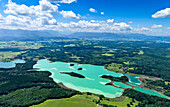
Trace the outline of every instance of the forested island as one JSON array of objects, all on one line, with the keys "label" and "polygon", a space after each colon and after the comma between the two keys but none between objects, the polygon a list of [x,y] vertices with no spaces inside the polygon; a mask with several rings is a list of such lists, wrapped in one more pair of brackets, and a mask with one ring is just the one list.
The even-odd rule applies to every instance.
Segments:
[{"label": "forested island", "polygon": [[115,82],[121,82],[126,83],[124,82],[129,82],[129,81],[128,77],[124,76],[119,77],[115,77],[106,75],[99,76],[102,78],[108,79]]},{"label": "forested island", "polygon": [[67,74],[71,76],[80,78],[84,78],[86,77],[82,75],[74,72],[59,72],[62,74]]}]

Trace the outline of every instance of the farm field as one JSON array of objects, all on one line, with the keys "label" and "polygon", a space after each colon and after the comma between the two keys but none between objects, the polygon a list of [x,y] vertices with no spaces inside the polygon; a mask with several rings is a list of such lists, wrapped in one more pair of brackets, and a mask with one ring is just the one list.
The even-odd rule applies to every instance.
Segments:
[{"label": "farm field", "polygon": [[86,95],[76,95],[70,98],[56,99],[51,99],[44,102],[38,105],[29,106],[32,107],[95,107],[97,106],[96,103],[92,102],[91,98],[92,99],[94,99]]}]

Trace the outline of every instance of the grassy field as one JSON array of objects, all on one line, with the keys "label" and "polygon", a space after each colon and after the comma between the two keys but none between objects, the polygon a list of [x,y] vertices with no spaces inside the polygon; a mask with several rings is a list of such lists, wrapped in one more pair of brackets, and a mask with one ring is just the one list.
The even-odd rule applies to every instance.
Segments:
[{"label": "grassy field", "polygon": [[[132,99],[127,97],[122,101],[117,101],[117,102],[105,100],[101,100],[101,104],[114,105],[112,106],[123,107],[127,107],[127,104],[130,104],[130,102],[132,102]],[[135,102],[133,102],[133,106],[132,104],[131,107],[136,107],[134,106],[138,105],[139,102],[135,100]]]},{"label": "grassy field", "polygon": [[166,81],[165,84],[166,85],[168,85],[170,82]]},{"label": "grassy field", "polygon": [[105,56],[113,56],[115,54],[111,54],[106,53],[101,55]]},{"label": "grassy field", "polygon": [[54,99],[48,100],[43,103],[42,103],[38,105],[34,105],[30,107],[95,107],[97,106],[96,103],[92,102],[92,99],[96,99],[98,98],[97,96],[93,96],[92,94],[92,96],[84,95],[76,95],[70,98],[56,99]]},{"label": "grassy field", "polygon": [[145,53],[142,51],[141,51],[137,54],[142,55]]},{"label": "grassy field", "polygon": [[[51,99],[44,102],[40,104],[31,106],[29,107],[95,107],[98,105],[94,102],[97,101],[99,101],[99,96],[94,94],[90,95],[88,95],[85,93],[81,95],[76,95],[70,98],[55,99]],[[106,104],[109,105],[120,107],[127,107],[127,103],[128,104],[132,103],[131,107],[135,107],[139,102],[135,100],[134,99],[134,103],[131,98],[125,97],[124,99],[123,95],[121,98],[112,98],[114,99],[105,98],[101,100],[100,101],[100,105]]]},{"label": "grassy field", "polygon": [[25,51],[15,52],[9,51],[7,52],[0,52],[0,59],[4,60],[5,59],[9,58],[13,58],[20,54],[27,52]]},{"label": "grassy field", "polygon": [[79,59],[84,57],[79,57],[75,55],[71,54],[73,55],[69,58],[75,59],[73,60],[78,61],[82,61]]},{"label": "grassy field", "polygon": [[41,44],[40,42],[36,42],[30,41],[24,42],[10,41],[8,42],[0,42],[0,48],[13,48],[26,49],[38,49],[43,46]]},{"label": "grassy field", "polygon": [[122,73],[124,73],[123,69],[119,69],[120,66],[121,68],[122,64],[111,63],[113,64],[109,64],[106,69],[110,71]]},{"label": "grassy field", "polygon": [[71,45],[64,45],[64,47],[75,47],[77,45],[73,44],[69,44]]}]

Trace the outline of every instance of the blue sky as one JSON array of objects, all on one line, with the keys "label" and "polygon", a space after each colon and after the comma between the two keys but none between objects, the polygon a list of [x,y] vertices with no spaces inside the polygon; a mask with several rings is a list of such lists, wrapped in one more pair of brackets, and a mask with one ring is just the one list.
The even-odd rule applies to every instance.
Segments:
[{"label": "blue sky", "polygon": [[170,36],[170,0],[0,0],[0,28],[9,29],[15,29],[38,30],[56,30],[62,32],[66,32],[64,31],[71,32],[103,32],[126,33],[142,33],[150,35],[166,35]]}]

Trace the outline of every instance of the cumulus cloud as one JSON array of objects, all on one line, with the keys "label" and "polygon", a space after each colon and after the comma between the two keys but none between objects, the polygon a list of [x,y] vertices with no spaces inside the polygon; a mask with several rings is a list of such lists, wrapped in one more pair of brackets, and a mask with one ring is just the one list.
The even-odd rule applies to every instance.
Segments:
[{"label": "cumulus cloud", "polygon": [[101,12],[101,15],[104,15],[104,12]]},{"label": "cumulus cloud", "polygon": [[127,31],[132,30],[132,27],[129,25],[123,22],[119,23],[114,23],[115,28],[119,29],[121,31]]},{"label": "cumulus cloud", "polygon": [[84,32],[122,32],[122,31],[124,32],[132,30],[132,27],[129,25],[125,23],[121,22],[122,23],[108,24],[104,22],[106,21],[98,21],[92,20],[89,22],[90,21],[81,20],[77,22],[63,23],[58,23],[59,28],[76,32],[78,31],[79,33],[79,31]]},{"label": "cumulus cloud", "polygon": [[8,16],[4,18],[2,23],[0,24],[4,26],[4,27],[9,26],[16,26],[25,27],[30,24],[31,19],[29,18],[23,17],[19,17],[11,15],[8,15]]},{"label": "cumulus cloud", "polygon": [[60,13],[64,18],[68,18],[79,19],[80,17],[80,15],[77,16],[73,11],[63,11],[63,9]]},{"label": "cumulus cloud", "polygon": [[91,8],[90,7],[89,11],[95,13],[97,12],[95,9]]},{"label": "cumulus cloud", "polygon": [[9,15],[2,20],[4,21],[0,23],[2,26],[0,26],[1,27],[5,28],[5,27],[9,28],[8,27],[11,29],[16,28],[23,29],[23,28],[28,30],[31,28],[29,27],[34,27],[34,29],[39,29],[40,26],[49,25],[57,25],[57,21],[54,19],[50,19],[47,17],[39,17],[32,20],[30,17],[25,17],[19,16]]},{"label": "cumulus cloud", "polygon": [[7,9],[3,11],[7,14],[21,15],[28,16],[35,16],[36,15],[36,11],[32,8],[25,6],[27,5],[21,4],[23,5],[18,5],[10,0],[9,0],[7,6],[6,4],[7,8]]},{"label": "cumulus cloud", "polygon": [[146,27],[143,27],[137,30],[144,31],[149,31],[150,29]]},{"label": "cumulus cloud", "polygon": [[31,6],[29,7],[23,4],[21,5],[19,5],[15,3],[10,0],[9,0],[7,6],[6,4],[7,9],[3,11],[7,14],[11,14],[23,16],[27,16],[32,17],[41,16],[54,17],[49,13],[58,12],[58,6],[56,5],[51,4],[51,3],[46,0],[43,0],[39,1],[39,5],[35,6]]},{"label": "cumulus cloud", "polygon": [[0,13],[0,20],[4,18],[3,17]]},{"label": "cumulus cloud", "polygon": [[108,18],[107,23],[114,23],[114,19],[109,19]]},{"label": "cumulus cloud", "polygon": [[78,1],[76,0],[49,0],[50,2],[63,3],[68,3],[68,4]]},{"label": "cumulus cloud", "polygon": [[152,18],[161,18],[170,17],[170,8],[165,8],[167,9],[161,10],[152,15]]},{"label": "cumulus cloud", "polygon": [[161,25],[157,25],[155,24],[150,27],[152,28],[161,28],[163,26]]},{"label": "cumulus cloud", "polygon": [[[0,28],[15,29],[37,30],[52,30],[65,31],[65,30],[77,32],[81,31],[84,32],[88,32],[86,31],[93,32],[128,32],[133,30],[131,26],[126,23],[123,22],[119,23],[114,23],[114,19],[108,19],[107,21],[99,20],[94,20],[88,21],[84,20],[80,20],[77,22],[68,22],[70,23],[57,22],[54,18],[52,14],[53,13],[57,13],[61,14],[64,18],[68,18],[79,19],[83,17],[78,14],[76,14],[72,11],[67,11],[61,10],[63,11],[58,12],[58,6],[57,4],[53,4],[46,0],[40,0],[38,5],[34,6],[35,5],[29,6],[27,6],[23,4],[21,5],[15,3],[10,0],[9,1],[7,5],[6,4],[7,8],[4,12],[8,15],[5,17],[3,17],[0,13]],[[58,0],[59,3],[60,2],[71,3],[71,1],[69,2],[69,0],[64,0],[60,1]],[[88,9],[92,12],[97,12],[95,9],[91,8],[92,9]],[[53,2],[57,2],[58,1],[57,0],[53,0]]]},{"label": "cumulus cloud", "polygon": [[49,18],[45,17],[40,17],[42,18],[37,18],[37,19],[33,21],[33,23],[38,25],[38,26],[51,25],[57,25],[57,21],[55,19],[51,19],[51,21]]},{"label": "cumulus cloud", "polygon": [[45,0],[41,0],[40,2],[39,0],[39,5],[34,7],[33,6],[31,7],[36,9],[35,10],[39,11],[50,12],[54,12],[52,13],[57,12],[58,12],[58,6],[56,5],[51,4],[49,1]]},{"label": "cumulus cloud", "polygon": [[107,23],[104,21],[92,20],[90,20],[90,22],[95,23]]}]

